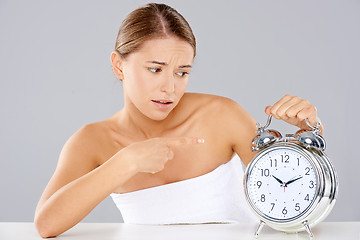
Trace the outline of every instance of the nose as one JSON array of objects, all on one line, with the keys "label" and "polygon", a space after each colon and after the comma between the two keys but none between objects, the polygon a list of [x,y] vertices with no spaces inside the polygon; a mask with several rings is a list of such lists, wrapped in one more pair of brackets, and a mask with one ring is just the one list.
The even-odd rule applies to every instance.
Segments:
[{"label": "nose", "polygon": [[163,80],[161,88],[161,91],[166,93],[168,94],[173,93],[175,89],[175,85],[174,76],[170,75],[168,76]]}]

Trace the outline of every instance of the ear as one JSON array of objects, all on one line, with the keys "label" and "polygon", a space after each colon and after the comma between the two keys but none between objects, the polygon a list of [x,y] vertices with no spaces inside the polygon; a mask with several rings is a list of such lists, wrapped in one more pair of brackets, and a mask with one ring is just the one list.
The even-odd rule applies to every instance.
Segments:
[{"label": "ear", "polygon": [[123,64],[124,60],[123,59],[118,52],[114,51],[111,53],[110,60],[112,64],[112,69],[115,75],[121,80],[125,79],[124,78],[123,69]]}]

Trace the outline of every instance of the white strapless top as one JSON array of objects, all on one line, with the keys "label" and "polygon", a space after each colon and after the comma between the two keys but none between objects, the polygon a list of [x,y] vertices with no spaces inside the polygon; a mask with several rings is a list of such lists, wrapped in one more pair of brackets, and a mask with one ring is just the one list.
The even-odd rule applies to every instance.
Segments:
[{"label": "white strapless top", "polygon": [[254,222],[258,221],[254,214],[250,210],[245,198],[243,187],[243,176],[244,174],[240,158],[237,155],[228,162],[221,165],[212,171],[203,175],[193,178],[181,181],[122,194],[116,193],[109,194],[120,211],[125,223],[146,224],[182,224],[211,223]]}]

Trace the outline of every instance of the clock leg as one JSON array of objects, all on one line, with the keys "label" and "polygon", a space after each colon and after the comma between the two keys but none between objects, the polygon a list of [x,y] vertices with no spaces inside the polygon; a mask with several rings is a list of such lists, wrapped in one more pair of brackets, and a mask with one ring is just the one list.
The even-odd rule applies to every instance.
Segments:
[{"label": "clock leg", "polygon": [[260,223],[256,231],[255,236],[256,237],[258,237],[260,232],[264,226],[265,225],[265,221],[264,223],[261,219],[260,222]]},{"label": "clock leg", "polygon": [[314,239],[312,238],[314,237],[312,232],[308,224],[308,221],[304,221],[303,223],[305,228],[309,235],[310,239]]}]

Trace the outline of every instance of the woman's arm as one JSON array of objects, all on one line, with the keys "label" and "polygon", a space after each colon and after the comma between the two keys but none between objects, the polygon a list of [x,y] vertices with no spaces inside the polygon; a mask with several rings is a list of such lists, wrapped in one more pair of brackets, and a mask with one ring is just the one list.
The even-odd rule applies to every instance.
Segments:
[{"label": "woman's arm", "polygon": [[91,125],[87,125],[81,129],[70,138],[65,145],[60,155],[58,165],[54,174],[41,197],[36,210],[34,222],[39,234],[43,237],[51,237],[56,236],[64,232],[79,222],[86,216],[103,200],[111,193],[137,173],[155,173],[162,170],[165,166],[166,162],[174,157],[173,147],[191,144],[200,144],[204,142],[202,139],[189,137],[159,138],[154,138],[139,142],[133,143],[119,151],[103,164],[97,167],[96,153],[101,151],[92,140],[97,138],[96,129]]},{"label": "woman's arm", "polygon": [[240,158],[245,166],[247,166],[255,155],[255,153],[251,151],[251,143],[257,132],[256,122],[254,118],[242,107],[237,103],[230,99],[226,99],[223,105],[224,107],[224,112],[223,117],[227,118],[220,122],[226,122],[223,127],[227,137],[229,137],[229,141],[231,145],[233,150]]},{"label": "woman's arm", "polygon": [[121,156],[121,150],[105,163],[97,168],[95,156],[96,145],[90,140],[94,138],[94,127],[87,125],[82,128],[69,139],[64,146],[59,157],[58,165],[54,174],[43,193],[38,204],[36,209],[34,222],[39,234],[43,237],[52,237],[60,234],[72,227],[80,221],[86,216],[117,187],[124,183],[136,173],[135,165]]},{"label": "woman's arm", "polygon": [[[251,143],[257,132],[256,122],[254,118],[238,104],[234,101],[227,99],[227,103],[223,105],[228,109],[226,115],[227,121],[227,131],[231,140],[233,150],[239,155],[245,166],[247,166],[254,156],[256,154],[251,151]],[[304,119],[308,118],[310,124],[314,126],[320,119],[317,114],[317,110],[315,106],[311,104],[306,100],[296,96],[286,95],[272,106],[268,106],[264,109],[266,114],[271,114],[276,118],[298,127],[301,129],[308,129]],[[323,134],[324,129],[322,125],[320,125],[321,134]]]}]

